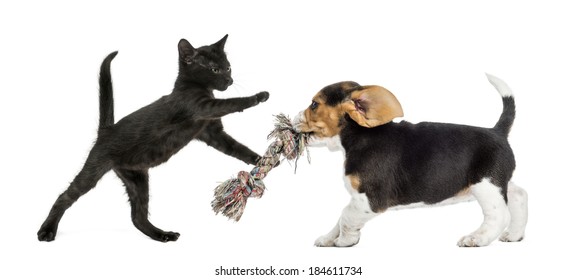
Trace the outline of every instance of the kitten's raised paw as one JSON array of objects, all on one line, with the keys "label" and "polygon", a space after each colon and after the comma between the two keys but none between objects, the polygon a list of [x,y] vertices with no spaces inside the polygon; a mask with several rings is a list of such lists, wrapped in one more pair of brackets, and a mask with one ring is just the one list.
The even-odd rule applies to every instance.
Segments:
[{"label": "kitten's raised paw", "polygon": [[256,95],[257,100],[259,103],[267,101],[269,98],[269,93],[266,91],[262,91],[264,92],[261,92],[257,94]]}]

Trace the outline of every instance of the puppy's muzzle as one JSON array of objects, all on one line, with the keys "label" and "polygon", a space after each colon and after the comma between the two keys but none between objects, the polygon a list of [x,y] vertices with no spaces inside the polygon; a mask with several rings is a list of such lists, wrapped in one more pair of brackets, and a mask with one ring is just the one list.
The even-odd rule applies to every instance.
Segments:
[{"label": "puppy's muzzle", "polygon": [[292,124],[294,128],[297,132],[311,132],[309,131],[303,131],[303,128],[306,127],[306,119],[304,111],[300,111],[294,118],[293,117]]}]

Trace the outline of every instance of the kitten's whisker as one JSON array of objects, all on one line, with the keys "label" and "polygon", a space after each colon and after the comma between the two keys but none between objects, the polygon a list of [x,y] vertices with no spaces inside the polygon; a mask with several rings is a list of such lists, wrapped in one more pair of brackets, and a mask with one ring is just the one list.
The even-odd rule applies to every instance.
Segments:
[{"label": "kitten's whisker", "polygon": [[237,95],[238,94],[242,94],[242,93],[247,91],[245,85],[244,87],[242,83],[238,83],[237,81],[234,81],[234,82],[231,86]]}]

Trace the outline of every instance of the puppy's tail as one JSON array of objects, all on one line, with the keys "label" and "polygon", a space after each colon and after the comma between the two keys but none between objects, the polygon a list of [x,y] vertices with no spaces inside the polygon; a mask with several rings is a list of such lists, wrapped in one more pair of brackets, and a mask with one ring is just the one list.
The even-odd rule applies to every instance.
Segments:
[{"label": "puppy's tail", "polygon": [[114,124],[114,110],[113,91],[111,74],[110,67],[112,61],[118,52],[116,51],[111,53],[106,57],[102,63],[100,70],[99,81],[99,93],[100,109],[99,130],[103,128],[108,127]]},{"label": "puppy's tail", "polygon": [[494,131],[495,130],[507,137],[510,131],[514,121],[515,117],[515,102],[514,97],[512,91],[506,83],[502,80],[490,74],[486,74],[489,81],[496,89],[502,97],[503,105],[503,110],[500,117],[498,121],[494,127]]}]

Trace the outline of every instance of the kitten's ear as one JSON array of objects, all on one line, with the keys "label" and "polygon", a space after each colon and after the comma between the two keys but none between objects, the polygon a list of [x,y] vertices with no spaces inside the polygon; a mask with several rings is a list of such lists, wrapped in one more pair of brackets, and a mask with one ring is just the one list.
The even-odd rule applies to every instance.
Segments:
[{"label": "kitten's ear", "polygon": [[222,51],[224,50],[224,46],[226,42],[228,35],[227,33],[224,37],[217,42],[213,44],[213,46]]},{"label": "kitten's ear", "polygon": [[186,39],[181,39],[178,45],[179,55],[181,60],[185,62],[187,64],[191,64],[193,60],[193,59],[195,55],[196,57],[197,51]]}]

